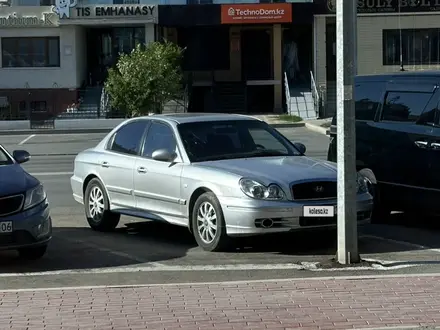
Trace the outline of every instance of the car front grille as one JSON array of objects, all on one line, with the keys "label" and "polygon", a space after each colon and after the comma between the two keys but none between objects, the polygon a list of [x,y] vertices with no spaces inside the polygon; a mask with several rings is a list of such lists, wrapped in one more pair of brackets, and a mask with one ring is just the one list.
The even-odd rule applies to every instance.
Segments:
[{"label": "car front grille", "polygon": [[19,195],[0,197],[0,217],[11,215],[18,212],[22,209],[24,199],[24,195],[23,194],[19,194]]},{"label": "car front grille", "polygon": [[292,194],[294,200],[311,200],[322,199],[337,198],[337,183],[332,181],[316,181],[314,182],[308,182],[296,184],[292,185]]}]

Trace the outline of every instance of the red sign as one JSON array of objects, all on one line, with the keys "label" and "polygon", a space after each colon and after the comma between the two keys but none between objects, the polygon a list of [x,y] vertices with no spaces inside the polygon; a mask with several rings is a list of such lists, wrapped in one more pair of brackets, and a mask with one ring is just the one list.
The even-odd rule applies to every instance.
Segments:
[{"label": "red sign", "polygon": [[270,4],[247,4],[227,5],[225,4],[221,5],[221,24],[242,24],[287,23],[292,22],[292,7],[290,3],[274,3]]}]

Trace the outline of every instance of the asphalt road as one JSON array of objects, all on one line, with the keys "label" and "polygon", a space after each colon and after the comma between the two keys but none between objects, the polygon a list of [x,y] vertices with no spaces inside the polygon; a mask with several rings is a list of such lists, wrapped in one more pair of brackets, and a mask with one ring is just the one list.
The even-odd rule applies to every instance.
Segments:
[{"label": "asphalt road", "polygon": [[[54,236],[46,256],[38,262],[24,262],[17,259],[15,252],[0,253],[0,289],[11,288],[90,285],[215,281],[333,275],[344,275],[356,273],[376,274],[381,273],[424,272],[440,270],[440,232],[435,221],[418,218],[416,227],[414,217],[398,215],[394,216],[394,224],[379,226],[370,225],[360,228],[359,248],[363,258],[377,260],[380,264],[373,267],[369,263],[363,268],[342,268],[331,262],[336,250],[336,232],[330,231],[293,233],[286,235],[268,236],[236,241],[231,252],[223,253],[208,253],[198,248],[187,229],[123,216],[118,230],[113,233],[97,233],[88,228],[84,215],[83,207],[75,202],[71,196],[69,179],[73,170],[73,159],[77,153],[98,143],[105,134],[78,134],[68,135],[1,136],[0,141],[8,150],[25,149],[31,153],[32,159],[23,166],[44,183],[51,205],[54,228]],[[305,143],[309,157],[325,159],[329,137],[301,128],[288,128],[279,130],[293,141]]]}]

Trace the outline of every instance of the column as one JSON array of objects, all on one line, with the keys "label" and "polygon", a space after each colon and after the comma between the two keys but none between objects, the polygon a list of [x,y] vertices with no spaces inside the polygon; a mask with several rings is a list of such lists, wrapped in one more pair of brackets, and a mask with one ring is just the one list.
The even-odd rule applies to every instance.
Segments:
[{"label": "column", "polygon": [[273,51],[273,68],[274,76],[273,78],[275,82],[274,87],[274,113],[282,113],[283,107],[282,101],[283,99],[282,95],[283,87],[282,89],[283,81],[282,60],[283,56],[282,47],[282,31],[281,24],[273,24]]},{"label": "column", "polygon": [[156,41],[155,40],[155,24],[153,23],[149,23],[145,25],[145,44]]}]

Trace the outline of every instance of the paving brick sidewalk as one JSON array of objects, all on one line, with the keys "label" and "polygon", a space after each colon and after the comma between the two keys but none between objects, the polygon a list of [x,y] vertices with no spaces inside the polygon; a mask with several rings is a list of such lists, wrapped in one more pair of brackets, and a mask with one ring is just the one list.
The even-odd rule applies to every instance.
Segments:
[{"label": "paving brick sidewalk", "polygon": [[299,280],[264,282],[150,286],[123,288],[107,288],[6,292],[0,292],[0,329],[58,330],[63,329],[94,330],[159,329],[217,330],[230,329],[288,329],[302,327],[308,329],[341,329],[398,326],[440,325],[440,276],[412,277],[369,279]]}]

